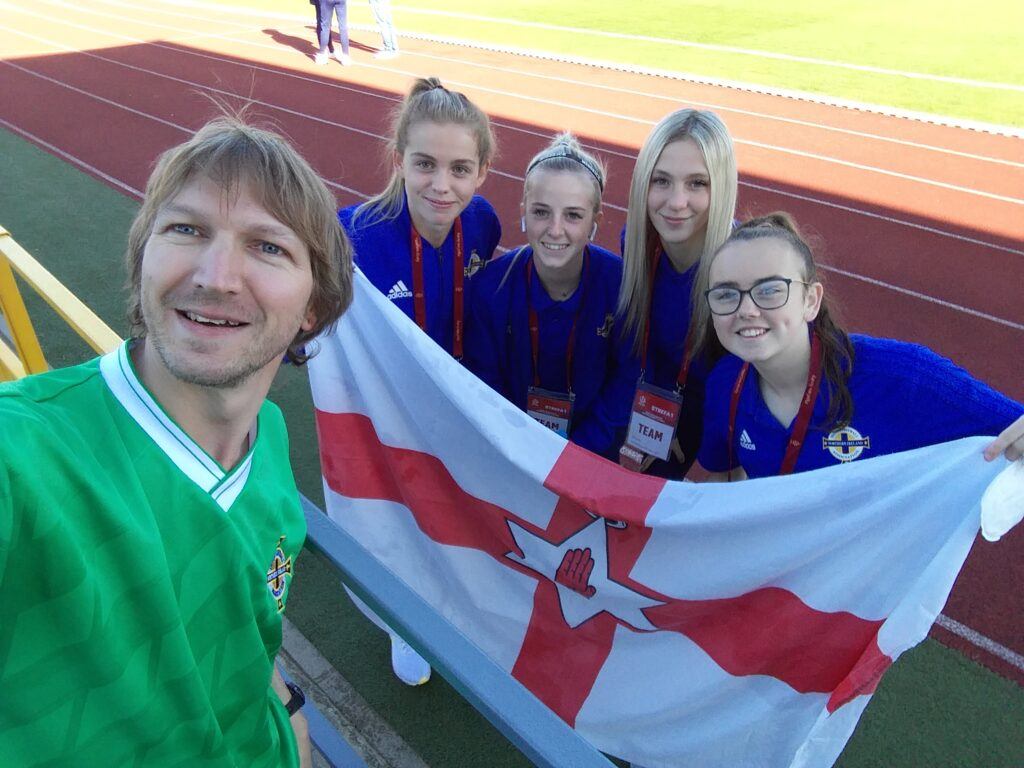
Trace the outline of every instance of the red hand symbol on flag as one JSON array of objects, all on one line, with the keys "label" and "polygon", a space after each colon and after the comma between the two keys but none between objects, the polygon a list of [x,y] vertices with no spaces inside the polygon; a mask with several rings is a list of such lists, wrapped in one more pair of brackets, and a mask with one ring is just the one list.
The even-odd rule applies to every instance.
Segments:
[{"label": "red hand symbol on flag", "polygon": [[588,582],[594,567],[594,561],[589,547],[584,549],[571,549],[566,552],[555,576],[556,582],[588,598],[592,597],[596,591]]}]

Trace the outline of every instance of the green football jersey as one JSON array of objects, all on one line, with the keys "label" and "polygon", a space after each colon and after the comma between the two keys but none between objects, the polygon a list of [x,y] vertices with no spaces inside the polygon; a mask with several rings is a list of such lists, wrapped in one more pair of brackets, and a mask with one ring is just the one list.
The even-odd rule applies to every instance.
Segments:
[{"label": "green football jersey", "polygon": [[0,763],[7,768],[34,766],[73,768],[124,766],[295,766],[299,758],[286,711],[270,685],[273,661],[281,643],[281,618],[293,566],[305,536],[305,524],[290,466],[284,423],[277,406],[264,402],[250,438],[250,452],[227,472],[172,421],[141,383],[131,365],[127,343],[114,352],[80,366],[54,371],[0,387]]}]

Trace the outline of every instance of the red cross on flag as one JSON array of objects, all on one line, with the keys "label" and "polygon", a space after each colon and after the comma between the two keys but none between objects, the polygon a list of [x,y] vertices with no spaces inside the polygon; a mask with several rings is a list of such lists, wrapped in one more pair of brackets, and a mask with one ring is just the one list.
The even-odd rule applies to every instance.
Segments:
[{"label": "red cross on flag", "polygon": [[981,459],[980,440],[967,440],[795,476],[721,485],[673,483],[634,474],[572,445],[512,406],[452,360],[357,274],[357,300],[310,365],[329,515],[473,641],[600,749],[644,766],[830,766],[842,750],[882,674],[899,654],[925,638],[979,529],[978,500],[1000,468]]}]

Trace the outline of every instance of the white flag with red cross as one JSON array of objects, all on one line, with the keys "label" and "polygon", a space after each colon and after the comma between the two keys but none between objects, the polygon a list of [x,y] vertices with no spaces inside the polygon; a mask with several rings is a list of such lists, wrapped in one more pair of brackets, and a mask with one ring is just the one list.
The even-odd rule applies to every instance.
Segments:
[{"label": "white flag with red cross", "polygon": [[978,500],[1003,463],[985,464],[981,437],[840,466],[812,473],[731,484],[675,483],[635,474],[577,448],[508,403],[444,353],[357,273],[355,302],[310,364],[328,514],[511,674],[600,749],[645,766],[831,766],[842,750],[881,676],[899,654],[921,641],[940,611],[979,528]]}]

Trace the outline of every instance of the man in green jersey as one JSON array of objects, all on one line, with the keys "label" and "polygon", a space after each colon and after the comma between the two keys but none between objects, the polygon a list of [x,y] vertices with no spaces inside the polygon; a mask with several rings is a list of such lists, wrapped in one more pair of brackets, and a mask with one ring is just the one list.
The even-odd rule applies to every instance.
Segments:
[{"label": "man in green jersey", "polygon": [[310,340],[338,318],[351,300],[351,251],[335,216],[335,200],[313,170],[280,136],[221,117],[160,158],[128,238],[132,339],[100,359],[0,386],[0,762],[5,768],[117,766],[296,766],[309,760],[308,736],[300,715],[289,721],[288,692],[272,668],[281,640],[281,613],[305,532],[280,411],[264,399],[284,355],[302,364]]}]

